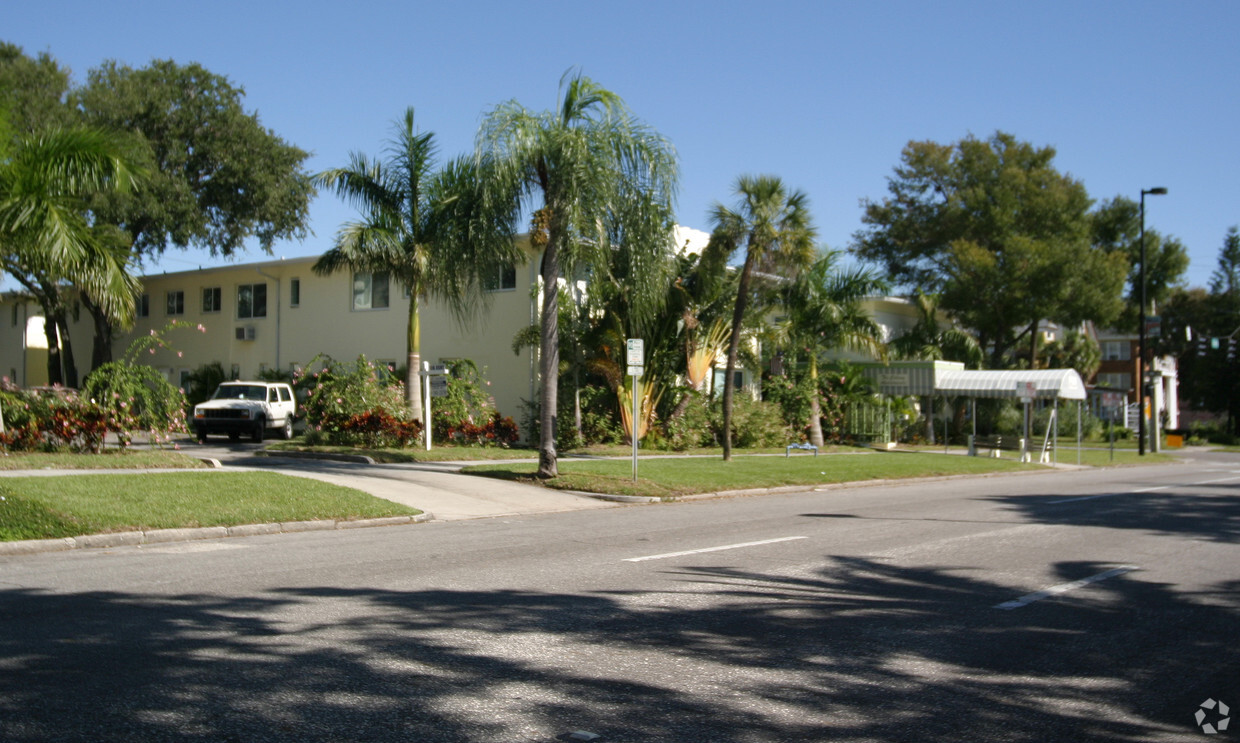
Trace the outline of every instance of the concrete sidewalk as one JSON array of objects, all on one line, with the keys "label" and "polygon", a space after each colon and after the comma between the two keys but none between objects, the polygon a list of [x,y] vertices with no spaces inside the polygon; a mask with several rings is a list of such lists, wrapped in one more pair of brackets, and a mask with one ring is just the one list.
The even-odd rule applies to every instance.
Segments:
[{"label": "concrete sidewalk", "polygon": [[616,503],[542,487],[490,478],[460,474],[449,468],[436,471],[420,466],[385,464],[359,464],[310,460],[297,460],[268,456],[263,462],[224,468],[235,471],[274,471],[294,476],[306,477],[358,489],[378,497],[429,512],[432,520],[445,521],[616,507]]}]

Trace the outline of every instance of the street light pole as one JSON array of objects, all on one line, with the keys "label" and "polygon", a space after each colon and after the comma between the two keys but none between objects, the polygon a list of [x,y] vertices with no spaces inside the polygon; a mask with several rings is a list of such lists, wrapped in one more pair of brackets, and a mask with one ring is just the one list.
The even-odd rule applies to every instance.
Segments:
[{"label": "street light pole", "polygon": [[1137,395],[1139,422],[1138,436],[1139,440],[1139,456],[1144,456],[1146,448],[1145,380],[1147,372],[1146,355],[1147,336],[1146,319],[1147,296],[1146,291],[1146,254],[1144,228],[1144,200],[1146,195],[1165,195],[1168,190],[1164,187],[1156,187],[1140,191],[1140,231],[1139,312],[1138,363]]}]

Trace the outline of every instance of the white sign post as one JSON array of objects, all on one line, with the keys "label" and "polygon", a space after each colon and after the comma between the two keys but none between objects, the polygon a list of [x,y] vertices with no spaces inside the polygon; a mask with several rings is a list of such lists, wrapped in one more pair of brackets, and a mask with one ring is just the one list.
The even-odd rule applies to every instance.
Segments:
[{"label": "white sign post", "polygon": [[423,421],[424,429],[425,450],[430,451],[432,447],[431,438],[431,397],[443,397],[447,395],[446,380],[447,369],[445,364],[431,364],[423,361],[421,373],[423,384],[424,417]]},{"label": "white sign post", "polygon": [[632,404],[631,427],[632,453],[632,476],[635,483],[638,478],[638,439],[640,402],[638,398],[638,380],[642,375],[644,363],[644,339],[627,339],[626,348],[626,362],[628,374],[632,380]]},{"label": "white sign post", "polygon": [[1016,386],[1017,393],[1024,406],[1024,423],[1020,462],[1031,462],[1030,441],[1030,404],[1037,395],[1036,382],[1018,382]]}]

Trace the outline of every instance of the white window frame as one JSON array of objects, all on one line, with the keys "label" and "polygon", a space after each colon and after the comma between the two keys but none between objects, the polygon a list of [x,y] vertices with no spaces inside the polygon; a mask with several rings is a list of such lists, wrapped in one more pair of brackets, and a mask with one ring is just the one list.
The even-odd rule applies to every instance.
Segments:
[{"label": "white window frame", "polygon": [[[391,304],[391,278],[389,273],[384,271],[373,272],[367,271],[358,271],[353,274],[351,286],[352,297],[351,302],[351,310],[365,312],[363,311],[385,310],[389,309]],[[376,289],[381,285],[376,282],[376,277],[382,277],[382,294],[383,304],[376,306],[375,302],[378,298]]]},{"label": "white window frame", "polygon": [[[266,282],[258,282],[254,283],[237,285],[236,311],[236,319],[248,319],[265,318],[267,314],[267,301]],[[248,290],[250,309],[249,314],[242,314],[242,297]],[[255,299],[257,287],[262,287],[262,300],[261,313],[256,312],[257,306]]]},{"label": "white window frame", "polygon": [[[202,296],[202,314],[217,314],[222,312],[222,287],[203,287]],[[210,301],[207,300],[210,296]]]}]

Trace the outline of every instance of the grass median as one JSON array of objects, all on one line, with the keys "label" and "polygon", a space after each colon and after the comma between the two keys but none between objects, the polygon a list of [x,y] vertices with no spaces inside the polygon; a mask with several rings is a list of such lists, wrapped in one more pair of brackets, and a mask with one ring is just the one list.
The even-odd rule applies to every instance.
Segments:
[{"label": "grass median", "polygon": [[57,538],[123,531],[220,526],[326,519],[345,520],[419,514],[418,510],[377,498],[357,490],[305,478],[269,473],[230,473],[207,471],[128,474],[91,474],[49,477],[7,477],[0,480],[0,541]]},{"label": "grass median", "polygon": [[5,452],[0,458],[0,470],[83,469],[194,469],[207,467],[203,462],[179,450],[167,449],[145,450],[124,450],[112,448],[96,454],[68,452]]},{"label": "grass median", "polygon": [[478,465],[465,468],[465,473],[540,484],[551,488],[611,494],[673,498],[700,493],[791,486],[810,486],[845,482],[1007,472],[1040,469],[1038,465],[1024,464],[1009,460],[926,453],[861,451],[846,454],[779,456],[736,456],[729,463],[713,457],[639,458],[638,481],[632,480],[632,460],[615,459],[579,461],[559,459],[559,477],[545,481],[536,478],[537,463]]}]

